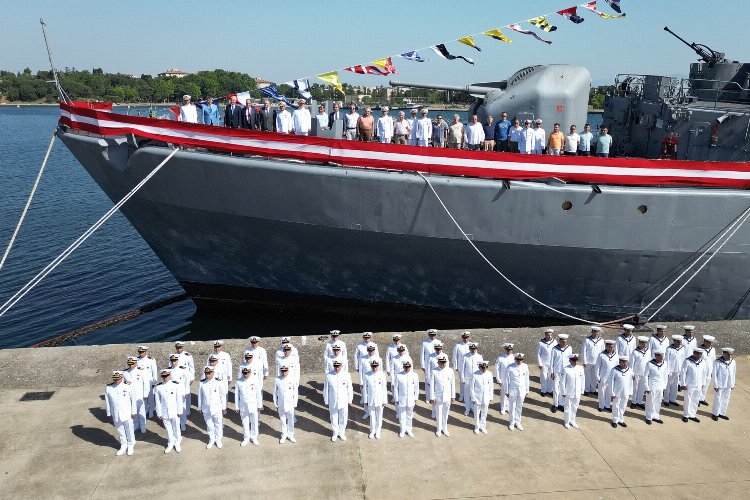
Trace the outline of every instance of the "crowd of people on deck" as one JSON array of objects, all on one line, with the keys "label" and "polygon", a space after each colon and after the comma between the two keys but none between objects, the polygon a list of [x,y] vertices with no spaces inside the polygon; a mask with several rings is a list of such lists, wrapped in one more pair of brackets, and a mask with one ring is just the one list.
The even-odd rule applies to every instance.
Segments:
[{"label": "crowd of people on deck", "polygon": [[[477,115],[472,115],[466,124],[462,123],[458,114],[454,114],[451,123],[446,122],[441,114],[434,118],[428,117],[429,108],[411,109],[409,118],[403,110],[394,119],[387,105],[380,108],[381,116],[375,118],[371,106],[365,106],[361,115],[357,105],[351,102],[348,113],[342,110],[339,103],[333,103],[333,112],[327,113],[324,105],[320,103],[316,116],[312,115],[303,98],[296,102],[297,108],[290,112],[285,102],[278,102],[278,109],[273,109],[269,100],[265,99],[261,107],[256,107],[250,98],[244,103],[239,103],[236,96],[232,96],[224,109],[224,127],[309,136],[312,130],[312,120],[316,119],[319,130],[331,130],[338,119],[343,123],[342,140],[389,143],[415,146],[535,154],[608,157],[613,140],[606,127],[601,127],[597,135],[592,133],[590,124],[586,123],[582,132],[578,134],[576,125],[569,125],[569,133],[564,133],[559,122],[548,135],[541,119],[508,120],[507,113],[502,112],[499,122],[494,123],[494,116],[488,115],[484,124],[480,123]],[[210,97],[200,108],[193,104],[191,96],[185,94],[178,119],[185,122],[219,125],[219,108]]]},{"label": "crowd of people on deck", "polygon": [[[392,403],[400,438],[413,437],[414,410],[421,396],[431,408],[436,437],[449,436],[449,416],[453,402],[461,401],[465,416],[473,413],[475,434],[488,434],[487,415],[497,395],[499,413],[507,416],[507,429],[523,431],[522,418],[524,401],[530,390],[530,376],[525,354],[514,352],[514,343],[507,342],[491,368],[491,356],[485,358],[467,330],[458,342],[452,348],[452,357],[434,329],[421,344],[420,352],[412,355],[396,333],[383,353],[367,331],[350,354],[334,329],[322,352],[322,367],[305,366],[306,373],[322,369],[325,378],[321,397],[329,413],[332,441],[345,441],[350,406],[354,405],[355,381],[363,418],[369,422],[369,439],[381,439],[385,407]],[[684,334],[666,337],[667,326],[659,325],[651,337],[633,335],[634,326],[626,324],[615,339],[602,339],[602,329],[595,325],[577,353],[569,346],[567,334],[547,329],[535,349],[542,396],[551,397],[551,413],[563,412],[563,428],[579,428],[575,417],[583,395],[591,395],[597,399],[599,412],[610,412],[612,428],[624,427],[627,408],[643,408],[645,424],[662,423],[660,408],[677,405],[678,392],[683,391],[682,422],[697,421],[698,405],[706,405],[709,392],[713,394],[712,420],[726,419],[731,392],[735,385],[736,369],[732,348],[724,347],[718,356],[712,335],[703,335],[700,346],[691,325],[684,325]],[[213,342],[213,350],[204,363],[195,360],[182,341],[175,342],[175,349],[160,371],[147,346],[138,346],[137,355],[126,358],[127,369],[112,371],[112,383],[105,388],[106,411],[118,433],[120,445],[116,455],[133,455],[136,430],[145,433],[148,420],[155,415],[166,430],[167,444],[164,453],[181,452],[182,436],[192,409],[193,385],[199,376],[196,407],[203,417],[208,437],[206,448],[223,448],[224,417],[230,407],[230,387],[234,387],[233,405],[241,420],[243,436],[240,446],[259,445],[258,416],[264,411],[263,386],[270,374],[273,378],[271,400],[279,419],[280,443],[296,443],[295,426],[302,370],[298,349],[285,337],[270,359],[259,337],[253,336],[236,369],[221,340]],[[418,363],[422,376],[416,373]]]}]

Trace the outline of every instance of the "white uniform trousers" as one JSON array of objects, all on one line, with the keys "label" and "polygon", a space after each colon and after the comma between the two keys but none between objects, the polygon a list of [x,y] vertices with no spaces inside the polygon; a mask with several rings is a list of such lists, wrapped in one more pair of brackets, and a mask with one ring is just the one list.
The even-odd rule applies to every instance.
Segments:
[{"label": "white uniform trousers", "polygon": [[662,401],[663,393],[663,389],[655,390],[652,389],[646,396],[646,400],[645,404],[646,408],[645,413],[645,417],[647,420],[660,419],[660,410]]},{"label": "white uniform trousers", "polygon": [[418,139],[417,142],[417,146],[421,146],[423,147],[428,146],[428,141],[424,139]]},{"label": "white uniform trousers", "polygon": [[489,407],[488,405],[476,405],[474,412],[475,430],[486,429],[486,425],[487,415]]},{"label": "white uniform trousers", "polygon": [[683,417],[695,418],[697,413],[699,403],[701,395],[701,387],[696,387],[692,388],[687,386],[684,390]]},{"label": "white uniform trousers", "polygon": [[719,391],[714,391],[713,408],[712,414],[715,416],[722,415],[726,416],[727,411],[731,393],[731,389],[727,388],[721,388],[717,390]]},{"label": "white uniform trousers", "polygon": [[521,421],[522,407],[525,396],[522,397],[518,390],[509,392],[509,425],[520,425]]},{"label": "white uniform trousers", "polygon": [[627,405],[628,398],[624,397],[616,396],[614,400],[611,405],[612,407],[612,422],[617,423],[624,422],[624,416]]},{"label": "white uniform trousers", "polygon": [[436,422],[436,432],[443,432],[447,431],[447,422],[449,414],[450,408],[450,401],[442,403],[437,401],[433,406]]},{"label": "white uniform trousers", "polygon": [[397,406],[397,417],[399,421],[400,429],[400,433],[405,433],[412,432],[413,417],[414,411],[414,406]]},{"label": "white uniform trousers", "polygon": [[701,391],[701,397],[700,401],[706,401],[707,393],[709,388],[709,384],[706,384]]},{"label": "white uniform trousers", "polygon": [[571,397],[569,396],[564,399],[564,423],[567,424],[576,423],[576,415],[577,411],[580,401],[580,396]]},{"label": "white uniform trousers", "polygon": [[209,442],[213,443],[221,441],[223,434],[223,416],[221,412],[216,413],[218,414],[212,415],[207,412],[203,412],[204,419],[206,423],[207,431],[209,439]]},{"label": "white uniform trousers", "polygon": [[155,386],[152,386],[150,392],[150,393],[147,399],[146,410],[149,416],[149,417],[153,417],[156,409],[155,398]]},{"label": "white uniform trousers", "polygon": [[[474,405],[471,400],[472,388],[472,381],[471,379],[463,384],[463,388],[465,408],[465,414],[469,414],[467,413],[474,410]],[[435,415],[433,409],[433,418]]]},{"label": "white uniform trousers", "polygon": [[257,412],[250,412],[246,413],[242,412],[240,413],[243,431],[243,439],[244,441],[257,439],[258,435],[258,418],[259,416]]},{"label": "white uniform trousers", "polygon": [[505,387],[506,386],[501,386],[500,391],[500,412],[503,413],[508,411],[509,405],[509,398],[508,393]]},{"label": "white uniform trousers", "polygon": [[382,427],[383,417],[383,406],[379,405],[375,405],[373,406],[368,406],[367,409],[369,415],[370,427],[370,436],[380,433]]},{"label": "white uniform trousers", "polygon": [[143,431],[145,431],[146,427],[146,423],[147,403],[144,399],[138,398],[136,400],[136,414],[135,423],[134,427]]},{"label": "white uniform trousers", "polygon": [[636,376],[634,379],[634,390],[632,402],[635,404],[644,404],[645,388],[645,377],[641,376]]},{"label": "white uniform trousers", "polygon": [[458,383],[459,387],[458,401],[460,402],[464,402],[464,390],[465,386],[462,375],[459,375],[459,381],[458,379],[459,385]]},{"label": "white uniform trousers", "polygon": [[552,381],[549,370],[547,366],[543,366],[540,370],[540,393],[553,393]]},{"label": "white uniform trousers", "polygon": [[165,417],[162,422],[166,431],[167,437],[167,447],[173,447],[176,445],[180,445],[181,441],[181,433],[179,419],[178,417],[169,419]]},{"label": "white uniform trousers", "polygon": [[611,404],[611,397],[609,393],[609,387],[604,381],[600,381],[598,385],[598,407],[601,409],[610,408]]},{"label": "white uniform trousers", "polygon": [[564,399],[562,395],[563,386],[564,378],[564,373],[556,373],[553,381],[553,406],[564,406]]},{"label": "white uniform trousers", "polygon": [[119,440],[121,447],[129,446],[133,446],[135,442],[134,428],[133,421],[134,420],[128,419],[124,421],[115,421],[113,422],[118,435]]},{"label": "white uniform trousers", "polygon": [[584,367],[585,380],[584,389],[587,393],[597,391],[597,385],[596,366],[593,362]]},{"label": "white uniform trousers", "polygon": [[356,129],[348,129],[346,130],[345,131],[345,139],[351,141],[357,140],[356,139]]},{"label": "white uniform trousers", "polygon": [[284,412],[279,411],[279,416],[281,428],[281,435],[283,438],[290,437],[294,437],[294,433],[295,415],[294,408],[284,413]]},{"label": "white uniform trousers", "polygon": [[679,373],[669,374],[668,377],[667,387],[664,393],[663,398],[664,402],[676,402],[678,390],[679,380]]},{"label": "white uniform trousers", "polygon": [[344,435],[347,426],[348,418],[348,406],[341,409],[331,408],[329,406],[329,414],[333,435],[335,437]]}]

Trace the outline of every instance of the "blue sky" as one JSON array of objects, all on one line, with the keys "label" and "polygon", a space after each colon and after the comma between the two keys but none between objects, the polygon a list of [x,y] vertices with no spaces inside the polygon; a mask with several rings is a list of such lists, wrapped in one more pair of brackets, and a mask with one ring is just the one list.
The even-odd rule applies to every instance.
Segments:
[{"label": "blue sky", "polygon": [[[173,66],[189,71],[218,68],[241,71],[278,82],[334,70],[491,29],[569,7],[576,2],[559,0],[447,2],[312,0],[274,3],[245,0],[194,1],[35,0],[17,8],[5,8],[0,19],[0,69],[19,71],[28,66],[35,71],[49,67],[38,20],[41,16],[47,22],[57,67],[102,68],[108,72],[155,74]],[[745,0],[681,0],[622,0],[621,4],[628,17],[624,20],[605,20],[579,7],[585,22],[577,26],[554,13],[548,19],[559,28],[553,34],[522,24],[554,42],[549,46],[526,36],[504,30],[514,41],[509,45],[481,35],[474,37],[482,52],[453,42],[447,45],[450,52],[475,58],[476,65],[440,59],[427,50],[420,53],[431,60],[421,64],[394,58],[399,80],[456,84],[502,79],[526,65],[556,63],[579,64],[589,68],[594,84],[610,83],[617,73],[642,73],[686,76],[689,63],[697,59],[690,50],[661,30],[665,24],[688,39],[727,53],[729,59],[750,61],[750,44],[742,41],[750,14],[750,3]],[[386,84],[385,77],[352,75],[341,71],[342,80],[365,85]],[[613,14],[604,0],[598,0],[598,9]]]}]

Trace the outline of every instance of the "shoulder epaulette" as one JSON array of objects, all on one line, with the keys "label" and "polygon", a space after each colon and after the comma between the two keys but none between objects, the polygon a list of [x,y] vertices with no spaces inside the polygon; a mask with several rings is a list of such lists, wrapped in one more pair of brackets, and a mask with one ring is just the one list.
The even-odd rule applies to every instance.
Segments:
[{"label": "shoulder epaulette", "polygon": [[152,359],[154,358],[150,355],[147,355],[147,359]]},{"label": "shoulder epaulette", "polygon": [[177,384],[179,384],[179,382],[175,380],[173,380],[170,382]]}]

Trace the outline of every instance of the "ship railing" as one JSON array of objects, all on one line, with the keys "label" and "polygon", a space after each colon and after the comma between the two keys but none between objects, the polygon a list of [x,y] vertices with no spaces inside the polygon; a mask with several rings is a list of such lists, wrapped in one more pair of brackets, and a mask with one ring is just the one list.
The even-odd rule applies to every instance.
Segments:
[{"label": "ship railing", "polygon": [[[651,83],[646,81],[649,75],[635,74],[617,74],[615,80],[613,95],[634,98],[642,98],[646,95],[658,95],[665,100],[678,103],[688,103],[695,99],[705,102],[712,102],[714,110],[719,107],[719,103],[734,102],[744,102],[750,99],[750,88],[743,87],[739,82],[709,79],[671,78],[667,85],[662,80]],[[722,106],[723,110],[727,106]]]}]

